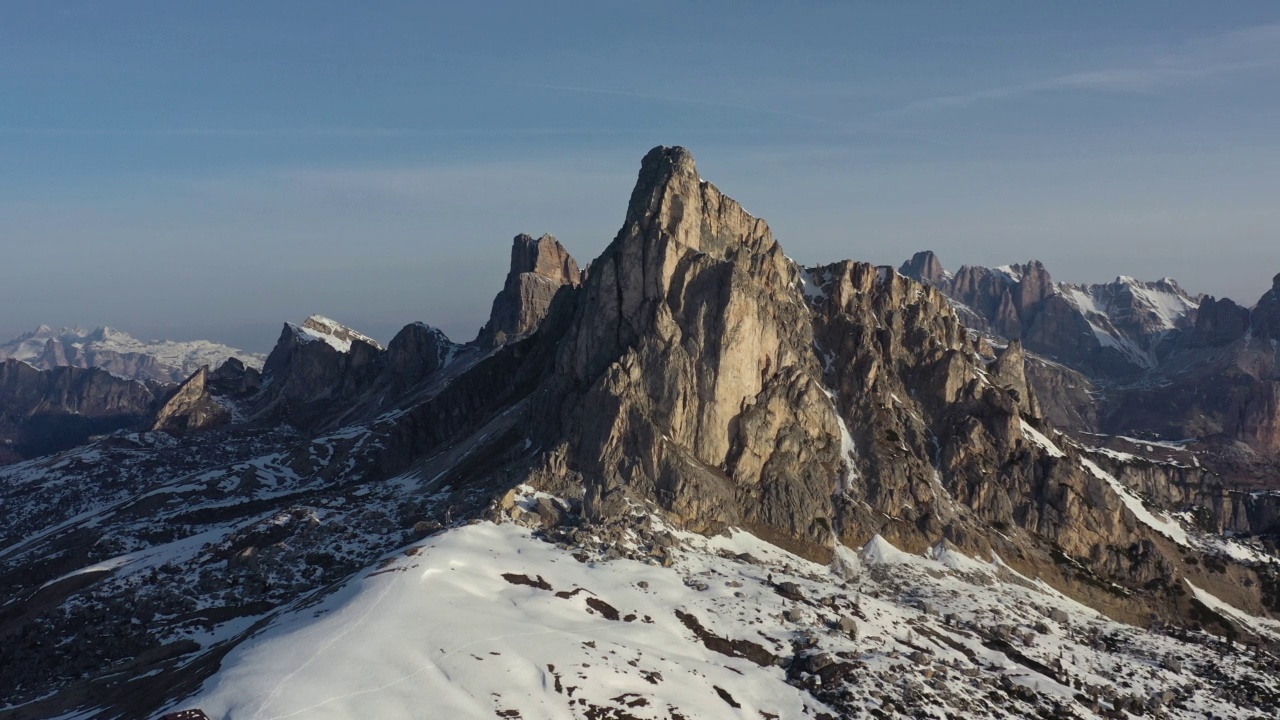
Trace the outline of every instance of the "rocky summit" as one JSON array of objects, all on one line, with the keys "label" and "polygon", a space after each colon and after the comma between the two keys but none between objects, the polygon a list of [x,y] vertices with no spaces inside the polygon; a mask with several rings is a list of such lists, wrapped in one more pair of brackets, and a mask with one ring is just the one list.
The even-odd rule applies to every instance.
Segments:
[{"label": "rocky summit", "polygon": [[[932,253],[919,253],[899,269],[846,260],[805,268],[788,257],[770,227],[702,177],[687,149],[659,146],[645,155],[618,234],[584,270],[554,237],[515,236],[508,275],[477,338],[457,343],[427,323],[409,323],[387,346],[321,315],[285,325],[261,372],[237,358],[187,375],[180,384],[149,385],[86,369],[0,365],[4,423],[28,443],[0,471],[0,641],[0,718],[145,717],[197,710],[212,718],[356,717],[643,718],[1123,718],[1275,718],[1280,712],[1280,483],[1276,482],[1280,283],[1252,308],[1188,293],[1171,280],[1080,286],[1055,282],[1041,263],[947,271]],[[104,417],[100,428],[33,451],[44,413]]]}]

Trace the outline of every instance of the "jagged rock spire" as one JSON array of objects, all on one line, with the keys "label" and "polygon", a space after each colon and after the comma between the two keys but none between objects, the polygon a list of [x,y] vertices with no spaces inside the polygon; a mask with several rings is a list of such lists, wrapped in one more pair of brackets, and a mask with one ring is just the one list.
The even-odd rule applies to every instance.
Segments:
[{"label": "jagged rock spire", "polygon": [[520,234],[513,239],[510,268],[503,288],[494,299],[490,319],[481,330],[475,343],[485,348],[491,348],[528,335],[535,331],[545,317],[555,294],[564,286],[577,286],[581,281],[581,272],[575,260],[553,236],[546,234],[536,239],[526,234]]}]

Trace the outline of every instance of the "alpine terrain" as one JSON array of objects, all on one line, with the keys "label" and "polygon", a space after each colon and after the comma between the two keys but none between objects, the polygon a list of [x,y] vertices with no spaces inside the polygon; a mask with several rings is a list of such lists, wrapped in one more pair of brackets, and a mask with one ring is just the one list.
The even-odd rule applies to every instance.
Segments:
[{"label": "alpine terrain", "polygon": [[689,151],[661,146],[644,156],[620,231],[599,257],[582,267],[554,237],[515,236],[509,273],[477,338],[461,344],[425,322],[408,323],[386,346],[328,317],[286,323],[265,361],[223,348],[136,344],[105,329],[89,335],[40,329],[5,346],[0,371],[0,504],[0,718],[142,718],[195,709],[216,720],[300,718],[1126,718],[1277,718],[1280,701],[1280,283],[1250,307],[1190,293],[1171,280],[1080,286],[1054,282],[1040,263],[947,272],[933,253],[919,253],[899,269],[846,260],[805,268],[788,257],[768,225],[700,176]]}]

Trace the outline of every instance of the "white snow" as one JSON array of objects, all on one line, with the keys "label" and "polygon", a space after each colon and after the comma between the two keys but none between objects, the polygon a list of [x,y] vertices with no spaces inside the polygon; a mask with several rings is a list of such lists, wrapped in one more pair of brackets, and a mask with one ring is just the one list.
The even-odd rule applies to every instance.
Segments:
[{"label": "white snow", "polygon": [[825,292],[822,287],[822,281],[816,268],[802,268],[800,275],[802,290],[806,298],[812,301],[823,298],[825,298]]},{"label": "white snow", "polygon": [[294,333],[296,338],[302,342],[325,342],[339,352],[346,353],[350,351],[352,341],[338,338],[330,334],[322,332],[300,325],[289,323],[288,325]]},{"label": "white snow", "polygon": [[1107,482],[1117,494],[1125,505],[1139,521],[1181,545],[1188,547],[1194,547],[1186,530],[1176,519],[1159,517],[1149,510],[1136,494],[1112,475],[1103,470],[1090,460],[1082,458],[1081,462],[1094,476]]},{"label": "white snow", "polygon": [[[493,717],[496,712],[514,710],[525,720],[576,717],[572,709],[580,699],[607,708],[613,698],[630,693],[649,702],[628,710],[638,717],[667,717],[672,706],[689,718],[760,717],[762,711],[793,719],[818,704],[785,683],[782,669],[761,669],[746,659],[729,658],[706,649],[671,614],[700,592],[685,585],[677,573],[627,560],[587,566],[514,525],[481,523],[433,537],[413,555],[400,557],[352,582],[317,606],[291,615],[256,640],[231,652],[212,681],[182,707],[200,707],[214,718]],[[581,591],[570,597],[503,579],[504,572],[541,578],[559,592]],[[586,602],[604,594],[612,607],[633,620],[609,620]],[[715,686],[727,691],[742,707],[741,716],[716,694]],[[713,595],[733,598],[732,590],[719,583]],[[713,617],[690,608],[706,624]]]},{"label": "white snow", "polygon": [[319,315],[311,315],[300,325],[292,323],[287,323],[299,340],[303,342],[323,341],[341,353],[346,353],[350,351],[353,340],[360,340],[377,348],[381,349],[381,344],[369,337],[326,317]]},{"label": "white snow", "polygon": [[1280,622],[1266,618],[1262,618],[1248,613],[1229,604],[1195,585],[1184,578],[1184,582],[1191,590],[1195,598],[1202,603],[1212,609],[1243,625],[1248,629],[1260,635],[1269,636],[1273,639],[1280,639]]},{"label": "white snow", "polygon": [[230,357],[237,357],[248,366],[260,369],[265,358],[259,354],[246,352],[221,344],[205,340],[185,341],[162,340],[142,341],[114,328],[102,327],[91,330],[78,327],[66,327],[56,330],[46,325],[42,325],[34,330],[19,336],[0,346],[0,360],[12,358],[40,366],[37,362],[43,354],[48,341],[52,339],[87,354],[105,351],[116,354],[142,354],[154,357],[158,364],[188,375],[205,365],[215,368]]},{"label": "white snow", "polygon": [[1033,442],[1041,447],[1053,457],[1060,458],[1065,456],[1062,450],[1057,447],[1054,443],[1024,420],[1020,420],[1022,432]]},{"label": "white snow", "polygon": [[[1001,683],[1014,683],[1084,719],[1102,716],[1077,702],[1074,681],[1144,697],[1170,687],[1187,691],[1183,705],[1169,708],[1171,717],[1232,716],[1233,704],[1221,687],[1205,685],[1197,675],[1200,664],[1212,661],[1230,675],[1273,688],[1277,682],[1243,653],[1220,655],[1213,643],[1185,642],[1114,622],[995,559],[986,564],[942,545],[928,550],[929,558],[910,555],[876,535],[858,554],[837,545],[831,567],[813,564],[739,531],[711,538],[676,532],[684,546],[672,568],[626,560],[584,563],[517,526],[483,522],[449,530],[361,575],[318,603],[287,612],[262,634],[232,650],[197,695],[174,704],[173,709],[198,707],[219,720],[275,720],[286,718],[416,717],[518,717],[530,720],[620,716],[615,709],[637,718],[803,718],[825,712],[841,717],[897,716],[893,702],[914,693],[923,717],[1020,717],[1037,715],[1036,707],[1006,698],[1002,713],[987,715],[984,702]],[[674,615],[677,610],[695,617],[706,631],[723,638],[749,641],[782,658],[797,652],[850,659],[858,669],[845,680],[856,711],[834,712],[788,682],[782,668],[712,652]],[[1007,654],[983,639],[999,626],[1018,650]],[[857,616],[853,636],[832,629],[836,615]],[[1181,657],[1185,671],[1161,668],[1161,657]],[[780,594],[782,580],[801,588],[802,600]],[[906,658],[918,651],[930,658],[922,667]],[[1016,655],[1059,670],[1037,671]],[[1110,649],[1096,649],[1096,638],[1106,636]],[[608,619],[601,608],[617,609],[619,619]],[[730,708],[717,687],[742,707]]]},{"label": "white snow", "polygon": [[1002,275],[1014,282],[1019,282],[1022,278],[1022,273],[1019,269],[1012,265],[1003,265],[993,268],[993,271]]},{"label": "white snow", "polygon": [[927,561],[925,558],[901,551],[877,533],[862,549],[859,554],[859,558],[868,565],[915,565],[924,566]]}]

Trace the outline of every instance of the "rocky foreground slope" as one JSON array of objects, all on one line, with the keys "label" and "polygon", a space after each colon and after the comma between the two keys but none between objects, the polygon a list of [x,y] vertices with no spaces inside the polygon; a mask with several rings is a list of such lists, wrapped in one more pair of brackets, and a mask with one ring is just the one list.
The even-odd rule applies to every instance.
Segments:
[{"label": "rocky foreground slope", "polygon": [[[1021,336],[997,344],[963,324],[965,309],[937,288],[886,268],[849,261],[805,269],[786,257],[768,225],[701,178],[688,151],[657,147],[644,158],[621,231],[583,272],[553,239],[515,238],[511,272],[479,339],[459,345],[425,324],[409,324],[386,348],[324,317],[285,327],[257,383],[233,366],[196,381],[228,414],[227,422],[176,435],[163,425],[113,434],[70,451],[0,469],[0,496],[11,511],[0,547],[0,717],[134,717],[197,705],[217,718],[419,716],[437,709],[463,717],[1125,717],[1274,717],[1280,708],[1277,660],[1280,603],[1274,486],[1249,491],[1205,482],[1194,447],[1110,446],[1117,438],[1060,434],[1048,416]],[[1031,282],[1008,298],[1018,314],[1053,295]],[[171,398],[178,409],[202,408],[195,386]]]}]

